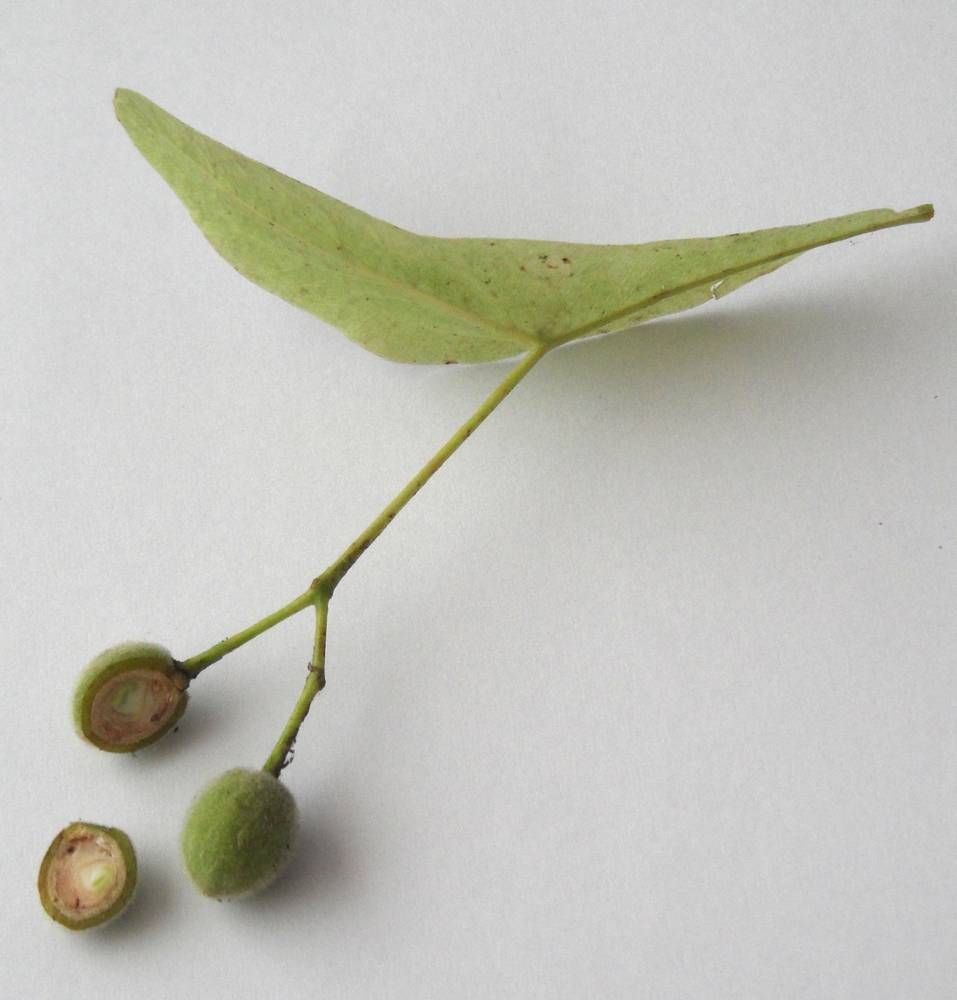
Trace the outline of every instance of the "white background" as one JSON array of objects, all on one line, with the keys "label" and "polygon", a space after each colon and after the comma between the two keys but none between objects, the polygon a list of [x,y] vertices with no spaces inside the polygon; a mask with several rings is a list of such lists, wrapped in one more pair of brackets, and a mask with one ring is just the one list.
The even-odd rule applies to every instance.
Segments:
[{"label": "white background", "polygon": [[[0,11],[0,575],[2,702],[0,988],[3,998],[201,997],[460,998],[951,998],[957,994],[957,412],[955,322],[957,16],[952,2],[524,2],[8,3]],[[670,320],[560,351],[546,360],[390,528],[342,585],[332,605],[329,678],[285,776],[302,809],[303,837],[287,875],[261,898],[221,905],[195,894],[178,862],[178,827],[194,791],[228,766],[261,764],[297,696],[310,648],[309,616],[289,622],[204,674],[177,735],[134,759],[100,754],[75,738],[67,710],[80,667],[103,647],[130,637],[160,641],[185,658],[300,593],[503,376],[505,366],[417,368],[380,361],[314,318],[249,284],[218,258],[112,117],[114,86],[130,86],[224,142],[391,222],[426,233],[633,242],[791,224],[868,208],[936,202],[937,219],[818,250],[726,299]],[[55,831],[76,817],[125,827],[141,854],[141,892],[125,918],[97,933],[71,935],[48,920],[35,899],[35,869]]]}]

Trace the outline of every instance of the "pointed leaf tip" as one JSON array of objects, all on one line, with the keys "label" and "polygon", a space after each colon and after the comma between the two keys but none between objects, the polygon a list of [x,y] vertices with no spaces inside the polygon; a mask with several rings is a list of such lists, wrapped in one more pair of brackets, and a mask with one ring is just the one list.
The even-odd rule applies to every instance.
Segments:
[{"label": "pointed leaf tip", "polygon": [[796,258],[805,251],[869,232],[933,218],[933,205],[924,204],[902,212],[876,209],[804,224],[715,237],[608,246],[519,239],[476,238],[452,239],[419,235],[393,226],[251,159],[194,130],[136,92],[119,87],[113,97],[117,116],[139,150],[173,188],[213,247],[249,280],[322,318],[367,349],[392,360],[417,363],[482,362],[621,329],[718,298]]},{"label": "pointed leaf tip", "polygon": [[134,99],[141,96],[130,90],[125,88],[118,87],[114,90],[113,99],[113,105],[118,117],[120,116],[123,109],[128,104]]}]

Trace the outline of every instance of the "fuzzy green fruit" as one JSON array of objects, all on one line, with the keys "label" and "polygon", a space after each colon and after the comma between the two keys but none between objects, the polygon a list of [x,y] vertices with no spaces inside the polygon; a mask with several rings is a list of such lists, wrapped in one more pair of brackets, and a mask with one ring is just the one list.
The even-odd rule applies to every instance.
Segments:
[{"label": "fuzzy green fruit", "polygon": [[54,838],[41,863],[38,879],[38,889],[42,906],[54,920],[72,930],[82,930],[101,925],[119,915],[130,901],[137,882],[137,862],[132,844],[126,834],[118,829],[78,821],[67,826]]},{"label": "fuzzy green fruit", "polygon": [[274,880],[288,857],[297,833],[298,813],[292,793],[276,778],[266,771],[237,767],[224,773],[212,781],[193,801],[186,818],[181,840],[183,858],[192,881],[203,895],[220,899],[237,897],[258,891]]},{"label": "fuzzy green fruit", "polygon": [[188,697],[186,691],[190,678],[164,647],[152,643],[128,642],[109,648],[95,658],[81,675],[73,696],[73,714],[76,727],[81,736],[98,748],[112,752],[132,752],[155,742],[175,725],[185,710]]}]

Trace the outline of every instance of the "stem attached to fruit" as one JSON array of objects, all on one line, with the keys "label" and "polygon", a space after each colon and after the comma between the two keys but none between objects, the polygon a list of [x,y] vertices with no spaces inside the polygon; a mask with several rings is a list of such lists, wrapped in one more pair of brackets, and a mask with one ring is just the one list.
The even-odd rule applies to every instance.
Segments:
[{"label": "stem attached to fruit", "polygon": [[316,621],[315,638],[312,658],[309,666],[307,679],[294,709],[277,742],[263,766],[263,770],[278,778],[282,770],[289,762],[289,756],[303,722],[315,697],[325,685],[325,657],[328,607],[331,594],[328,588],[320,587],[316,596]]},{"label": "stem attached to fruit", "polygon": [[230,652],[302,610],[314,604],[316,599],[312,587],[295,599],[254,624],[198,654],[182,662],[180,666],[190,677],[195,677],[210,665],[216,662]]},{"label": "stem attached to fruit", "polygon": [[365,529],[322,574],[315,578],[306,592],[265,618],[182,663],[182,669],[193,677],[228,653],[312,604],[316,610],[316,628],[313,655],[308,678],[291,716],[263,769],[277,777],[287,763],[287,758],[312,701],[325,684],[325,650],[328,607],[335,588],[360,557],[382,533],[401,510],[554,345],[540,344],[525,356],[474,412]]}]

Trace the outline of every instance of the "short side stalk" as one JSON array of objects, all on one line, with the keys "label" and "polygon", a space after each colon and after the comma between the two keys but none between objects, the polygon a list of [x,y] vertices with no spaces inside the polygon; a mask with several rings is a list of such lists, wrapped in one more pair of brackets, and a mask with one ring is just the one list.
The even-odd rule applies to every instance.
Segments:
[{"label": "short side stalk", "polygon": [[263,770],[278,778],[282,770],[289,762],[289,758],[299,730],[309,711],[312,701],[325,684],[325,659],[328,607],[331,594],[327,588],[321,587],[318,591],[315,602],[316,616],[315,638],[312,658],[309,666],[307,679],[291,715],[284,728],[280,737],[263,766]]},{"label": "short side stalk", "polygon": [[179,666],[194,679],[205,669],[232,651],[307,607],[313,604],[315,599],[312,588],[256,623],[200,653],[182,662]]}]

